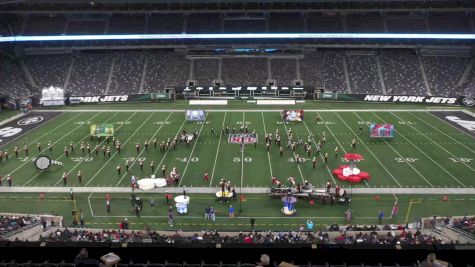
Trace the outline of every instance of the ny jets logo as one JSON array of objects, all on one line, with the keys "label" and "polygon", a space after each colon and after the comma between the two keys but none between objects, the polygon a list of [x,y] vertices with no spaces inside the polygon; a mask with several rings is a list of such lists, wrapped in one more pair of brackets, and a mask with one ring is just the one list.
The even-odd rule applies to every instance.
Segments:
[{"label": "ny jets logo", "polygon": [[44,120],[42,116],[35,116],[33,117],[29,117],[18,121],[18,125],[29,125],[38,123]]},{"label": "ny jets logo", "polygon": [[467,97],[462,99],[462,103],[466,106],[470,106],[470,107],[475,105],[475,99],[473,98],[469,98]]}]

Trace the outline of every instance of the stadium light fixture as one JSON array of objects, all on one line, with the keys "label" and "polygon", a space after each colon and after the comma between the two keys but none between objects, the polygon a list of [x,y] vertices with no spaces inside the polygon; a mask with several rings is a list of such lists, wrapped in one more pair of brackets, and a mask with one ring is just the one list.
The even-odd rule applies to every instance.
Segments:
[{"label": "stadium light fixture", "polygon": [[440,40],[475,40],[475,34],[418,34],[396,33],[235,33],[213,34],[134,34],[112,35],[59,35],[37,36],[0,36],[0,42],[29,42],[52,41],[83,41],[94,40],[98,41],[103,40],[174,40],[215,39],[411,39]]}]

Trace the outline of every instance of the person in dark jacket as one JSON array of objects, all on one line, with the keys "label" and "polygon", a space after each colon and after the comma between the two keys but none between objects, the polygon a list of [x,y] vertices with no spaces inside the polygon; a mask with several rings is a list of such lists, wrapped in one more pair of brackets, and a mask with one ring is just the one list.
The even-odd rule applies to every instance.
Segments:
[{"label": "person in dark jacket", "polygon": [[84,248],[82,248],[79,253],[75,258],[74,262],[76,267],[99,267],[99,261],[96,260],[88,257],[88,251]]}]

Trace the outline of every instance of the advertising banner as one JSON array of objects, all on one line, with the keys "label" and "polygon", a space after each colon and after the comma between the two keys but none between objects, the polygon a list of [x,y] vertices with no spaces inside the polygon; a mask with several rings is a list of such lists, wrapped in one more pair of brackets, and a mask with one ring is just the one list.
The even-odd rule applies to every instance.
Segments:
[{"label": "advertising banner", "polygon": [[337,100],[344,101],[360,101],[376,103],[410,103],[433,104],[437,104],[456,105],[460,104],[459,99],[456,97],[430,96],[406,95],[390,95],[368,94],[338,94]]},{"label": "advertising banner", "polygon": [[72,96],[68,98],[70,104],[95,103],[116,103],[139,102],[151,102],[151,94],[134,94],[132,95],[107,95],[85,96]]}]

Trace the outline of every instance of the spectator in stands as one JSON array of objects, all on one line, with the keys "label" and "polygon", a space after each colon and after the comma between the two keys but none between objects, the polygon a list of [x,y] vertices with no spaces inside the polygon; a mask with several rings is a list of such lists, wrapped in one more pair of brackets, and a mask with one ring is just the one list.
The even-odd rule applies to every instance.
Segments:
[{"label": "spectator in stands", "polygon": [[99,261],[92,259],[88,257],[88,251],[84,248],[82,248],[79,253],[76,257],[74,261],[76,267],[99,267]]},{"label": "spectator in stands", "polygon": [[436,257],[435,253],[429,253],[426,260],[422,262],[421,267],[439,267],[448,266],[448,263],[446,262],[441,261],[436,259]]},{"label": "spectator in stands", "polygon": [[262,254],[260,258],[260,260],[256,265],[256,266],[261,267],[269,267],[273,266],[271,264],[269,255],[265,254]]}]

